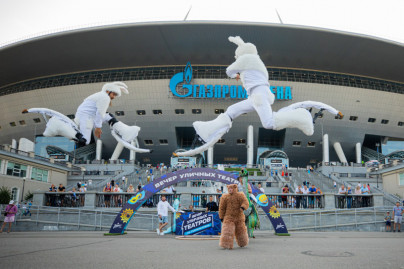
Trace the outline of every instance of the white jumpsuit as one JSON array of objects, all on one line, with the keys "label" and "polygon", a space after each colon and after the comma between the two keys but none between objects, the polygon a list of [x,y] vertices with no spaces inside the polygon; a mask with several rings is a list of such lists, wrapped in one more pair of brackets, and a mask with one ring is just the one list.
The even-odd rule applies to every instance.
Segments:
[{"label": "white jumpsuit", "polygon": [[75,117],[75,121],[77,125],[78,125],[83,136],[86,140],[87,146],[91,140],[91,135],[93,128],[101,128],[103,122],[108,122],[112,117],[105,112],[110,102],[110,99],[107,93],[103,92],[98,92],[86,98],[83,102],[78,108]]},{"label": "white jumpsuit", "polygon": [[[228,107],[226,114],[233,120],[242,114],[251,112],[255,110],[259,117],[264,128],[269,129],[274,129],[274,119],[271,105],[274,103],[275,96],[270,90],[270,85],[265,74],[257,70],[247,70],[243,71],[227,71],[227,76],[234,78],[240,72],[240,77],[244,87],[247,90],[248,98],[242,101]],[[320,102],[309,101],[305,101],[292,104],[279,110],[280,111],[274,113],[289,111],[299,108],[308,108],[313,107],[317,109],[324,109],[337,116],[338,111],[332,107]]]}]

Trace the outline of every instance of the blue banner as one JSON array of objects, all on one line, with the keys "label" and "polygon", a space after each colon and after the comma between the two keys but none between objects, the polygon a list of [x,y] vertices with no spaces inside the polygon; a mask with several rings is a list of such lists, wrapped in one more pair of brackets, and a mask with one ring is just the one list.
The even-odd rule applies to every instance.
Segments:
[{"label": "blue banner", "polygon": [[179,235],[219,235],[221,230],[221,222],[219,216],[217,212],[188,212],[184,213],[177,213],[176,222],[176,234]]}]

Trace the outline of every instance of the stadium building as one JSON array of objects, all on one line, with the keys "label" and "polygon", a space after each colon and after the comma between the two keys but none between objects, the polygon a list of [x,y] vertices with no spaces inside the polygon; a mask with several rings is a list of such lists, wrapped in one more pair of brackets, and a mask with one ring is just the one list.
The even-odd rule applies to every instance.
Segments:
[{"label": "stadium building", "polygon": [[[214,146],[213,163],[247,163],[248,137],[252,138],[253,164],[275,152],[284,152],[288,156],[290,166],[302,166],[323,161],[323,135],[328,134],[329,157],[326,161],[345,162],[337,152],[344,153],[347,162],[357,162],[356,149],[358,142],[364,159],[371,159],[378,151],[382,157],[393,151],[393,156],[400,156],[404,147],[404,48],[403,44],[362,35],[316,28],[261,23],[211,22],[160,22],[156,23],[139,23],[77,30],[40,37],[13,44],[0,49],[0,127],[0,144],[10,144],[13,139],[25,138],[33,140],[44,131],[45,121],[38,114],[20,114],[24,108],[43,107],[53,109],[72,117],[84,98],[100,90],[104,82],[123,81],[129,86],[130,94],[114,100],[109,110],[125,123],[142,127],[138,139],[139,147],[154,149],[153,154],[137,154],[136,160],[144,164],[169,163],[173,151],[190,147],[194,138],[193,121],[213,119],[230,105],[246,97],[240,82],[226,77],[225,68],[234,61],[235,45],[228,41],[228,35],[239,35],[247,42],[254,43],[268,70],[271,88],[277,98],[273,106],[274,111],[293,103],[308,100],[324,102],[341,111],[346,116],[341,120],[327,113],[316,121],[314,135],[309,137],[296,129],[277,131],[263,129],[256,112],[241,116],[234,121],[232,129]],[[109,159],[116,145],[114,138],[109,134],[108,127],[104,125],[102,140],[102,159]],[[120,158],[129,159],[129,151],[125,149]],[[177,74],[184,72],[185,81],[178,80]],[[248,132],[248,125],[253,125],[252,132]]]}]

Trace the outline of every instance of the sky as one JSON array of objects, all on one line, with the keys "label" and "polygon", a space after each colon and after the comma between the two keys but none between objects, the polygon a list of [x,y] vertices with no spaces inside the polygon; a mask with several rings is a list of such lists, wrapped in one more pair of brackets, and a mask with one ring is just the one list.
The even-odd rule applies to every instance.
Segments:
[{"label": "sky", "polygon": [[57,32],[103,25],[143,22],[166,21],[183,21],[188,13],[187,21],[213,20],[226,21],[240,21],[274,23],[281,24],[278,13],[284,25],[296,25],[317,27],[366,35],[394,41],[404,45],[404,0],[341,0],[337,1],[317,0],[250,0],[246,1],[232,0],[174,0],[170,1],[154,0],[116,0],[112,1],[98,0],[71,0],[67,1],[55,0],[0,0],[0,47],[34,37]]}]

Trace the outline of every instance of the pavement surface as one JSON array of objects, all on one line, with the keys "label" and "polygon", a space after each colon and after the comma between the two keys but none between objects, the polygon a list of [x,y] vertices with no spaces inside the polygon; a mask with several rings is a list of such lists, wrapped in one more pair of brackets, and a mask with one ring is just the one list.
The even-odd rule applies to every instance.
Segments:
[{"label": "pavement surface", "polygon": [[179,268],[184,267],[193,268],[343,268],[404,268],[404,233],[360,232],[294,232],[290,237],[276,236],[267,232],[257,231],[255,239],[251,239],[249,245],[243,249],[236,246],[233,250],[223,250],[218,245],[219,240],[179,240],[173,235],[159,236],[155,233],[147,232],[131,232],[122,236],[104,236],[102,232],[26,232],[4,233],[0,234],[0,268],[7,268],[123,268]]}]

